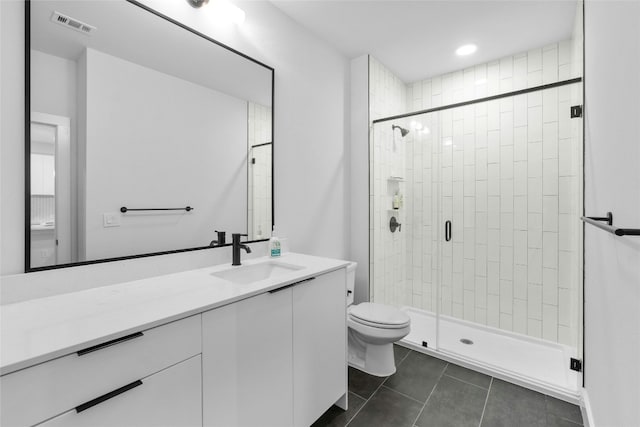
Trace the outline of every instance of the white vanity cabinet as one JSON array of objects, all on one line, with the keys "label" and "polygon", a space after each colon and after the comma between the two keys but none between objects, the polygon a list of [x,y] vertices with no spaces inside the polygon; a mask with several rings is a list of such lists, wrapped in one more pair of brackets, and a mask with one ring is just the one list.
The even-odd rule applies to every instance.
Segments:
[{"label": "white vanity cabinet", "polygon": [[208,427],[252,426],[269,427],[287,427],[292,425],[292,339],[291,324],[292,320],[291,287],[275,292],[269,292],[203,313],[203,423]]},{"label": "white vanity cabinet", "polygon": [[[0,379],[2,413],[0,420],[2,426],[27,426],[47,421],[51,425],[123,425],[166,425],[167,419],[174,419],[169,413],[188,422],[178,425],[201,425],[201,371],[200,367],[201,341],[201,316],[197,315],[147,330],[116,338],[34,366],[4,375]],[[82,412],[76,410],[91,406]]]},{"label": "white vanity cabinet", "polygon": [[87,403],[88,408],[74,409],[41,424],[42,427],[84,427],[167,426],[196,427],[202,425],[201,408],[201,356],[198,355],[124,387],[125,391],[91,407],[92,402]]},{"label": "white vanity cabinet", "polygon": [[65,427],[136,426],[308,427],[334,403],[346,408],[347,387],[346,262],[298,254],[287,254],[286,258],[249,260],[240,268],[223,265],[6,305],[0,310],[1,326],[0,427],[28,426]]},{"label": "white vanity cabinet", "polygon": [[288,285],[274,290],[203,314],[203,421],[205,426],[305,427],[310,425],[335,402],[345,395],[347,389],[346,378],[346,269],[341,269]]},{"label": "white vanity cabinet", "polygon": [[309,426],[314,422],[347,391],[346,352],[346,279],[345,268],[318,276],[313,280],[293,287],[293,356],[294,426]]}]

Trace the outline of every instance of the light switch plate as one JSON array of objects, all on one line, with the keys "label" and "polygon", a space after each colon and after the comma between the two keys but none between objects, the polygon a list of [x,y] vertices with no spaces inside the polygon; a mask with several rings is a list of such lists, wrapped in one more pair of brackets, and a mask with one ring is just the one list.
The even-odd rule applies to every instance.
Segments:
[{"label": "light switch plate", "polygon": [[104,213],[103,216],[103,227],[107,228],[108,227],[119,227],[121,224],[121,217],[120,213],[114,212],[110,212],[108,213]]}]

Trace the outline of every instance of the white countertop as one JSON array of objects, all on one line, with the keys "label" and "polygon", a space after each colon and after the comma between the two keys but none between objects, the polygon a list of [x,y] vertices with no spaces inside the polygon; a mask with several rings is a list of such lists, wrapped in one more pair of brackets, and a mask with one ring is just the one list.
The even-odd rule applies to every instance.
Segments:
[{"label": "white countertop", "polygon": [[[274,261],[305,267],[299,270],[285,273],[275,278],[239,285],[214,277],[210,273],[237,267],[226,264],[128,282],[0,306],[0,376],[8,373],[75,352],[81,349],[244,299],[289,284],[344,267],[349,262],[340,260],[288,253]],[[272,258],[264,257],[243,261],[243,266],[259,263]]]}]

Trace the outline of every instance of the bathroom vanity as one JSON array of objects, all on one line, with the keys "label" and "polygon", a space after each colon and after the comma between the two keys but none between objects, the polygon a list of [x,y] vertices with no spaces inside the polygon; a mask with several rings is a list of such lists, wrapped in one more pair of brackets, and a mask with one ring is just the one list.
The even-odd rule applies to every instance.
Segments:
[{"label": "bathroom vanity", "polygon": [[245,261],[243,266],[222,265],[1,306],[1,424],[8,426],[111,426],[118,425],[235,426],[309,426],[335,402],[346,408],[347,384],[346,361],[346,262],[297,254],[288,254],[279,259],[261,258]]}]

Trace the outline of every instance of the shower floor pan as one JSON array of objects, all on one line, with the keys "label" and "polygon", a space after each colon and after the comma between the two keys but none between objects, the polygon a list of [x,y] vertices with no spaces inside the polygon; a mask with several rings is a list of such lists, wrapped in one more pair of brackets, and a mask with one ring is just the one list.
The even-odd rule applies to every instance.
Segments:
[{"label": "shower floor pan", "polygon": [[576,404],[579,399],[580,373],[569,369],[570,358],[575,357],[575,351],[568,346],[465,321],[446,316],[440,316],[441,335],[436,343],[436,317],[433,313],[410,307],[401,307],[411,317],[411,331],[399,344],[413,349],[487,374]]}]

